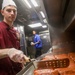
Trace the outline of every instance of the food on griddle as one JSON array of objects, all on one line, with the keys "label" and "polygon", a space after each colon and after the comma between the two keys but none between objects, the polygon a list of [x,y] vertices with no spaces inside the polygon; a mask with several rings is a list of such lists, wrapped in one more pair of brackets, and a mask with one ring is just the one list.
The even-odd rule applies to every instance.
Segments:
[{"label": "food on griddle", "polygon": [[41,60],[51,60],[55,59],[54,55],[47,55]]},{"label": "food on griddle", "polygon": [[[75,53],[61,54],[61,55],[47,55],[41,61],[49,61],[49,62],[45,62],[45,66],[43,66],[44,64],[38,65],[38,68],[36,70],[34,70],[34,75],[75,75]],[[66,59],[67,58],[70,62],[68,63],[68,61],[61,61],[60,59],[64,60],[63,59]],[[54,60],[59,60],[59,61],[54,61]],[[49,68],[50,66],[52,66],[52,68]],[[49,60],[51,60],[49,61]],[[67,64],[69,64],[67,65]],[[51,62],[50,61],[51,61]],[[49,67],[48,67],[49,66]],[[42,67],[42,68],[41,67]],[[55,68],[54,68],[55,67]],[[61,68],[60,68],[61,67]]]},{"label": "food on griddle", "polygon": [[39,69],[35,70],[34,71],[34,75],[59,75],[59,74],[58,70],[45,69],[37,70]]}]

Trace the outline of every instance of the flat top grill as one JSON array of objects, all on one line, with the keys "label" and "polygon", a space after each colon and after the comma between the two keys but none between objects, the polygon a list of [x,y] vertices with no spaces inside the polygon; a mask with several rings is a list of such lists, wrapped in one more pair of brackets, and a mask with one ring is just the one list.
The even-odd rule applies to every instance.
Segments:
[{"label": "flat top grill", "polygon": [[[50,55],[50,54],[45,54],[45,55],[43,55],[38,58],[38,60],[40,60],[39,63],[44,62],[44,64],[46,68],[50,68],[50,66],[52,67],[53,66],[54,69],[57,69],[59,71],[59,73],[65,73],[65,75],[67,75],[67,73],[70,73],[69,75],[71,75],[72,72],[74,73],[72,75],[75,75],[75,53],[61,54],[60,55]],[[35,63],[35,62],[38,62],[36,60],[29,63],[24,69],[20,71],[17,75],[33,75],[35,69],[36,70],[36,69],[33,63],[33,62]],[[53,60],[52,59],[50,60],[50,58],[48,58],[49,57],[51,56],[51,58],[53,58]],[[61,60],[58,60],[58,59],[61,59]],[[45,60],[47,61],[45,62]],[[59,62],[57,63],[57,61]],[[53,63],[54,65],[52,65]],[[42,62],[41,59],[42,59]],[[44,66],[41,66],[44,67]],[[50,64],[51,63],[51,65]],[[60,67],[62,67],[60,68]],[[65,67],[63,68],[63,67]],[[47,58],[46,57],[47,57]],[[48,59],[47,58],[48,58]],[[41,61],[41,62],[40,61]],[[38,65],[39,66],[39,65]],[[49,67],[48,66],[49,66]],[[39,67],[40,68],[40,67]],[[66,68],[67,67],[67,68]],[[39,69],[40,70],[40,69]],[[70,72],[71,71],[71,72]],[[61,74],[60,75],[61,75]]]}]

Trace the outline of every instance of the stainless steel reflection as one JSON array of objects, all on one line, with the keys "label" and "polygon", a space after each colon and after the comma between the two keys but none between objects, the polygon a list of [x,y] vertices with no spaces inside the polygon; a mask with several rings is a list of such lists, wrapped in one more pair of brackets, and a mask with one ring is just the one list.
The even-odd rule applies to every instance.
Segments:
[{"label": "stainless steel reflection", "polygon": [[32,62],[30,62],[30,63],[17,74],[15,75],[33,75],[33,72],[35,68],[34,67],[34,66]]}]

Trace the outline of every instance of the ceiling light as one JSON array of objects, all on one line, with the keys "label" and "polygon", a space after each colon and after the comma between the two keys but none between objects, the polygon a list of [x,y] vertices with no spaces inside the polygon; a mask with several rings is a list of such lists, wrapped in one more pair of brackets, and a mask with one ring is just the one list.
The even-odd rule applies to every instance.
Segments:
[{"label": "ceiling light", "polygon": [[49,30],[47,30],[39,32],[40,34],[43,33],[49,33]]},{"label": "ceiling light", "polygon": [[34,28],[42,26],[42,24],[40,23],[34,23],[36,24],[32,24],[28,25],[29,27]]},{"label": "ceiling light", "polygon": [[24,0],[29,7],[30,9],[31,7],[31,6],[28,1],[29,0]]},{"label": "ceiling light", "polygon": [[42,28],[47,28],[47,26],[45,25],[43,25]]},{"label": "ceiling light", "polygon": [[43,12],[41,10],[40,13],[41,14],[44,19],[45,17],[45,16]]},{"label": "ceiling light", "polygon": [[31,0],[32,4],[36,7],[38,6],[37,2],[35,0]]}]

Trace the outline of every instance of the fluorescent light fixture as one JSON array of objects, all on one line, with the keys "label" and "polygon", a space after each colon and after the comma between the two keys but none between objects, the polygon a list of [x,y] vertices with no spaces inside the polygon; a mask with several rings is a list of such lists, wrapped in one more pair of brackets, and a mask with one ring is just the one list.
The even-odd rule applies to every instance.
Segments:
[{"label": "fluorescent light fixture", "polygon": [[43,23],[47,23],[47,20],[46,19],[42,20],[45,22]]},{"label": "fluorescent light fixture", "polygon": [[29,7],[30,9],[31,7],[31,6],[28,1],[29,0],[24,0]]},{"label": "fluorescent light fixture", "polygon": [[31,0],[32,4],[36,7],[38,6],[37,2],[35,0]]},{"label": "fluorescent light fixture", "polygon": [[47,28],[47,26],[45,25],[43,25],[42,28]]},{"label": "fluorescent light fixture", "polygon": [[42,26],[42,24],[40,23],[34,23],[36,24],[32,24],[28,25],[29,27],[34,28]]},{"label": "fluorescent light fixture", "polygon": [[45,16],[43,12],[41,10],[40,13],[41,14],[44,19],[45,17]]},{"label": "fluorescent light fixture", "polygon": [[49,33],[49,30],[47,30],[39,32],[40,34],[45,33]]}]

